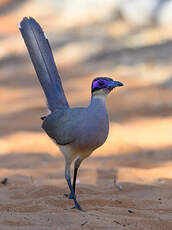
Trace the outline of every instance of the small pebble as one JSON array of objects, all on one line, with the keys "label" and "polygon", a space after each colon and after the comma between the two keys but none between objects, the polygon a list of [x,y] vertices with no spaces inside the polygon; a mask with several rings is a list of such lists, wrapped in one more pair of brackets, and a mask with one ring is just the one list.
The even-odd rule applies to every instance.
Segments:
[{"label": "small pebble", "polygon": [[5,185],[7,182],[8,178],[4,178],[1,182],[1,184]]}]

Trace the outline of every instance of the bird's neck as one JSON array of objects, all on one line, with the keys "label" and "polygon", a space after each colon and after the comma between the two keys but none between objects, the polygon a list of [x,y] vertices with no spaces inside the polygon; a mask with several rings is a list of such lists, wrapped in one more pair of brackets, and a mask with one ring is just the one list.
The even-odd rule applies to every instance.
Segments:
[{"label": "bird's neck", "polygon": [[97,105],[98,106],[103,105],[101,106],[105,106],[106,99],[106,95],[92,95],[90,103],[89,107],[90,106],[96,106]]}]

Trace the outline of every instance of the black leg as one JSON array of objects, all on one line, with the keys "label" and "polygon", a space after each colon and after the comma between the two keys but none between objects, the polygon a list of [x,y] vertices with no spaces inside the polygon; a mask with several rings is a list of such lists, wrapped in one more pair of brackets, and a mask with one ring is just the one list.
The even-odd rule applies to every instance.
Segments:
[{"label": "black leg", "polygon": [[[74,172],[73,181],[73,190],[74,194],[75,194],[76,182],[77,175],[78,169],[79,168],[74,168]],[[65,194],[63,195],[69,198],[69,199],[73,199],[73,197],[71,193],[69,194]],[[77,195],[75,195],[75,196],[76,196]]]},{"label": "black leg", "polygon": [[[78,169],[83,159],[79,157],[80,158],[77,158],[76,162],[75,160],[74,169],[73,184],[73,189],[75,195],[76,181]],[[63,194],[70,199],[73,199],[73,195],[71,193],[69,194]]]},{"label": "black leg", "polygon": [[73,183],[73,190],[75,194],[76,183],[76,180],[77,176],[78,168],[74,168],[74,172]]},{"label": "black leg", "polygon": [[72,197],[73,201],[74,201],[75,205],[74,207],[79,210],[82,211],[82,209],[79,204],[76,198],[73,188],[71,183],[70,172],[70,165],[67,164],[65,170],[65,177],[69,187]]}]

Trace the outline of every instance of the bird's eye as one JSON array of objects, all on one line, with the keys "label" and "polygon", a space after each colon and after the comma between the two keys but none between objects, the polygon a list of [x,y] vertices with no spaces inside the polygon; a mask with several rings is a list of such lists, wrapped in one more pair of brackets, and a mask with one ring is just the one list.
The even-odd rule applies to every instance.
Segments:
[{"label": "bird's eye", "polygon": [[104,83],[105,82],[101,81],[99,83],[100,86],[104,85]]}]

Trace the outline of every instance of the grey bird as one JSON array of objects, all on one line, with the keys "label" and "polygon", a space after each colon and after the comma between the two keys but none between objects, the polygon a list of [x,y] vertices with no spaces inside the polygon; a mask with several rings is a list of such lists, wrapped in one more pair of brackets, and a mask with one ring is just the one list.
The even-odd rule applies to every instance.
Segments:
[{"label": "grey bird", "polygon": [[[51,49],[47,37],[40,26],[35,19],[25,17],[18,26],[20,30],[31,58],[33,64],[39,80],[46,96],[48,108],[51,112],[46,116],[42,117],[43,122],[42,127],[48,135],[59,147],[65,159],[65,177],[70,190],[69,198],[73,199],[75,209],[82,210],[76,198],[75,192],[77,173],[81,163],[85,159],[96,149],[102,145],[107,138],[109,129],[109,122],[108,115],[105,103],[106,96],[115,88],[123,85],[120,81],[115,81],[108,77],[98,77],[93,80],[91,88],[91,99],[88,107],[70,108],[63,89],[61,80],[56,67]],[[73,161],[75,159],[74,168],[73,186],[71,183],[70,168]]]}]

